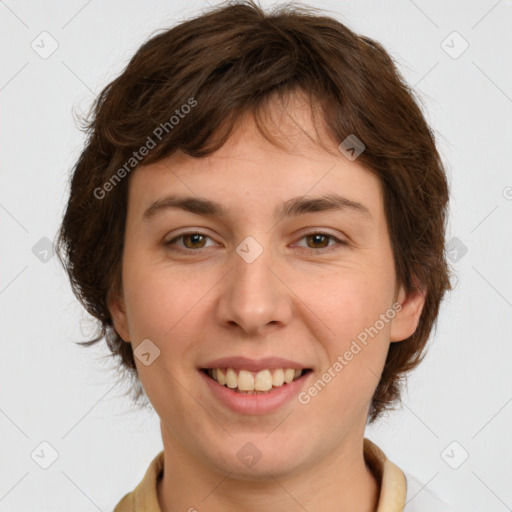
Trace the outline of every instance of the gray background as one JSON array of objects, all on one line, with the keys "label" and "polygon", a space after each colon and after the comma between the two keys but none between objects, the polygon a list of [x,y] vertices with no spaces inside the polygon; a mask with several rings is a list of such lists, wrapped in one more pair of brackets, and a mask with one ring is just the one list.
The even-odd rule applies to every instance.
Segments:
[{"label": "gray background", "polygon": [[[0,1],[0,139],[1,151],[0,224],[2,243],[0,274],[1,351],[0,364],[0,511],[108,511],[140,481],[150,461],[162,447],[157,414],[134,411],[117,382],[104,348],[81,349],[70,340],[83,339],[93,333],[89,319],[70,291],[69,283],[49,245],[54,239],[67,197],[67,176],[83,145],[83,135],[75,127],[72,111],[85,112],[96,94],[121,71],[138,47],[156,30],[174,24],[208,7],[206,1],[44,1]],[[512,9],[511,0],[451,1],[402,0],[386,1],[312,1],[310,5],[332,10],[331,14],[356,31],[381,41],[397,62],[402,73],[423,100],[425,115],[436,133],[452,189],[449,231],[452,265],[458,276],[455,290],[446,298],[427,358],[410,378],[402,407],[365,432],[401,468],[413,474],[439,496],[461,510],[495,512],[512,510],[512,374],[512,275],[510,265],[512,218],[512,72],[510,64]],[[41,442],[49,443],[59,456],[46,470],[40,466],[52,462],[52,449]],[[51,55],[43,54],[59,44]]]}]

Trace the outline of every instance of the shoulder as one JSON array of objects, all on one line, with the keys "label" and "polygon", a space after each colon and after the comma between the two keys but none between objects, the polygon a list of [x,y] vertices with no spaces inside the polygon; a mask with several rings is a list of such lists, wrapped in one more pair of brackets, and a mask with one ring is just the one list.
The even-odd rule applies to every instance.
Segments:
[{"label": "shoulder", "polygon": [[157,484],[163,473],[164,463],[164,452],[162,449],[153,459],[149,465],[142,479],[134,490],[124,495],[115,507],[113,512],[132,512],[142,510],[145,512],[161,512],[158,501]]},{"label": "shoulder", "polygon": [[405,506],[402,512],[458,512],[453,508],[444,502],[436,495],[410,473],[402,470],[406,479],[406,495]]},{"label": "shoulder", "polygon": [[133,492],[130,492],[125,494],[115,507],[113,512],[132,512],[134,509],[134,505]]}]

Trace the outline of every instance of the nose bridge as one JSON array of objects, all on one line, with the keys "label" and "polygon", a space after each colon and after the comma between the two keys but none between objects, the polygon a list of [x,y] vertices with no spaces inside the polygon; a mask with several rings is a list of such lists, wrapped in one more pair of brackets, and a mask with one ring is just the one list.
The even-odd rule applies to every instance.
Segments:
[{"label": "nose bridge", "polygon": [[259,331],[272,322],[284,322],[288,320],[290,307],[286,295],[286,288],[275,275],[277,266],[273,251],[270,246],[271,236],[262,235],[258,236],[248,236],[236,247],[233,256],[233,269],[226,277],[219,310],[221,323],[235,322],[246,331]]},{"label": "nose bridge", "polygon": [[260,242],[253,236],[246,237],[235,249],[236,255],[234,258],[235,269],[232,278],[235,294],[240,303],[250,304],[252,302],[257,301],[259,309],[263,310],[274,300],[278,291],[276,288],[275,278],[269,268],[275,265],[273,254],[270,244],[271,237],[259,235],[258,238]]}]

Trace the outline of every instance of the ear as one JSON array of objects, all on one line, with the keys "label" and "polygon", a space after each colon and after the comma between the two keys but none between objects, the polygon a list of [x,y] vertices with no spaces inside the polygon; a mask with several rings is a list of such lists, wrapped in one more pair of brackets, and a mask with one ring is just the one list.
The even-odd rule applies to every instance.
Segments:
[{"label": "ear", "polygon": [[416,331],[425,301],[425,291],[418,286],[414,287],[407,296],[403,286],[401,286],[396,301],[401,305],[401,309],[397,311],[395,316],[391,323],[390,338],[390,342],[400,342],[410,337]]},{"label": "ear", "polygon": [[107,302],[114,326],[115,329],[124,341],[129,343],[130,341],[126,311],[124,300],[122,294],[117,294],[109,298]]}]

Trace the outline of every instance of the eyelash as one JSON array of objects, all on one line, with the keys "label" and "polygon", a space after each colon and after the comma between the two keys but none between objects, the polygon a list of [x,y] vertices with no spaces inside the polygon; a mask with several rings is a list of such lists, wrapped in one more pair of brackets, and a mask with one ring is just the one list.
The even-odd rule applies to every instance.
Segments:
[{"label": "eyelash", "polygon": [[[317,235],[321,235],[330,239],[334,240],[338,245],[343,246],[349,245],[344,241],[330,234],[322,232],[311,232],[303,235],[300,239],[301,240],[309,236]],[[193,231],[189,232],[186,232],[168,241],[164,242],[165,247],[169,247],[175,244],[176,241],[188,235],[200,235],[205,237],[211,239],[207,234],[197,231]],[[337,247],[334,245],[332,246],[328,246],[324,248],[315,249],[307,247],[300,247],[312,253],[324,252],[329,251]],[[176,246],[176,248],[172,250],[176,250],[189,253],[194,252],[198,252],[202,249],[207,249],[203,248],[193,249]]]}]

